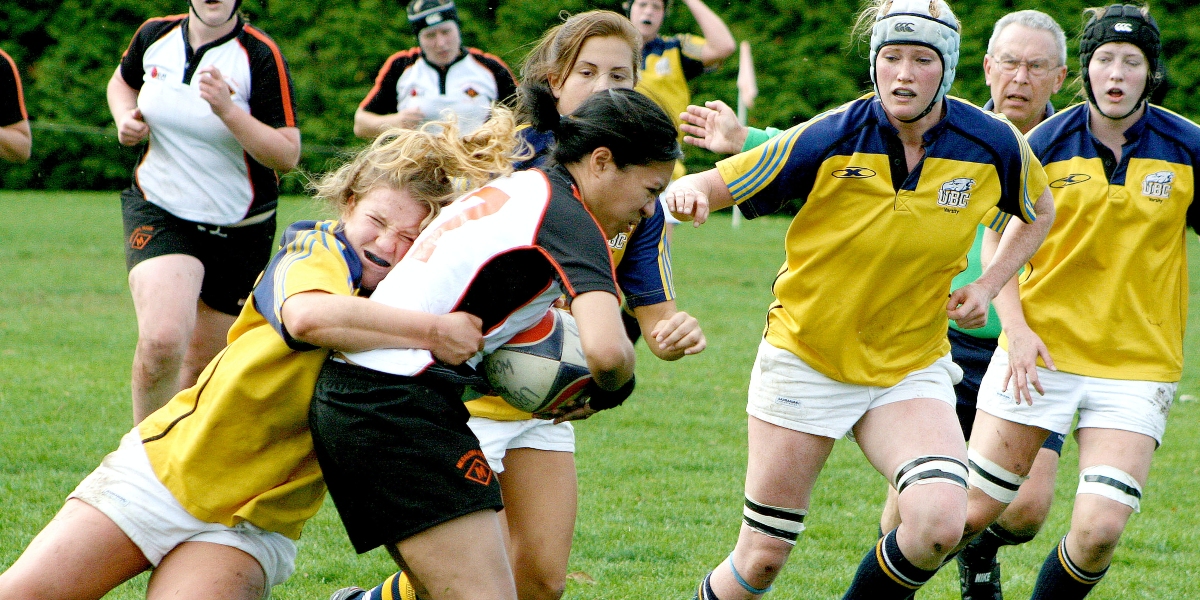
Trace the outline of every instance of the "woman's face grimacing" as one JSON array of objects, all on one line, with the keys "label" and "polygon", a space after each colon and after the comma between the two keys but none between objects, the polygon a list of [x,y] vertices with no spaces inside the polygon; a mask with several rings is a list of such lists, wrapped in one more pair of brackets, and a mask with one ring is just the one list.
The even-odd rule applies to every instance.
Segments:
[{"label": "woman's face grimacing", "polygon": [[603,90],[618,88],[630,89],[634,87],[636,67],[633,54],[628,44],[621,38],[612,36],[588,38],[583,44],[571,70],[560,81],[558,74],[552,74],[549,79],[551,89],[556,99],[559,114],[565,115],[574,112],[590,95]]},{"label": "woman's face grimacing", "polygon": [[361,261],[363,269],[361,287],[367,290],[373,290],[408,251],[421,230],[421,223],[429,213],[429,208],[423,203],[415,201],[406,190],[396,190],[390,187],[382,186],[373,188],[352,201],[342,219],[343,232]]},{"label": "woman's face grimacing", "polygon": [[1148,82],[1149,64],[1142,50],[1135,45],[1127,42],[1112,42],[1101,45],[1092,55],[1088,67],[1088,83],[1091,87],[1095,101],[1095,106],[1102,114],[1111,118],[1129,114],[1136,109]]},{"label": "woman's face grimacing", "polygon": [[906,121],[916,118],[931,104],[941,85],[943,70],[942,62],[938,53],[929,47],[910,44],[891,44],[880,48],[876,60],[876,79],[881,101],[888,114],[902,121]]},{"label": "woman's face grimacing", "polygon": [[632,230],[644,217],[648,218],[654,214],[658,197],[668,185],[675,165],[674,161],[656,162],[645,165],[628,165],[624,167],[616,167],[607,148],[600,148],[594,151],[589,161],[586,181],[579,181],[581,195],[585,204],[600,225],[608,239]]}]

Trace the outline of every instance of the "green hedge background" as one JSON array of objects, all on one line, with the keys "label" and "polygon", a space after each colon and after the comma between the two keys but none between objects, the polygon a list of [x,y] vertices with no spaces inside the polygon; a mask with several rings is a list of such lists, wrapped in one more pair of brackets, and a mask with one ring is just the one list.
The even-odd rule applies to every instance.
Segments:
[{"label": "green hedge background", "polygon": [[[136,28],[149,17],[180,13],[188,9],[185,0],[63,0],[6,0],[0,4],[0,45],[19,65],[34,133],[33,157],[25,165],[0,165],[0,185],[6,189],[117,189],[127,186],[139,150],[118,146],[105,99],[105,85]],[[323,172],[340,152],[359,143],[352,135],[352,115],[388,55],[416,44],[407,26],[402,0],[246,0],[243,15],[277,40],[288,60],[295,85],[304,149],[301,171]],[[752,43],[760,95],[750,114],[751,125],[787,127],[870,90],[865,43],[851,43],[848,32],[860,4],[857,0],[711,0],[708,4],[726,20],[737,39]],[[619,9],[619,1],[458,0],[466,44],[500,55],[514,70],[543,30],[559,21],[561,10],[573,13],[595,8]],[[963,24],[962,55],[953,94],[982,103],[989,97],[982,77],[982,59],[994,20],[1013,10],[1035,7],[1054,16],[1067,31],[1070,78],[1077,74],[1077,35],[1088,0],[1045,2],[972,0],[952,2]],[[1163,104],[1191,118],[1200,114],[1200,5],[1192,0],[1161,0],[1151,7],[1162,29],[1171,87]],[[695,100],[720,99],[736,104],[736,54],[720,69],[693,82]],[[688,10],[677,0],[663,31],[699,31]],[[689,148],[688,165],[693,170],[712,165],[714,155]],[[1079,86],[1070,84],[1054,100],[1060,107],[1072,102]],[[286,191],[299,191],[302,178],[295,174],[284,177]]]}]

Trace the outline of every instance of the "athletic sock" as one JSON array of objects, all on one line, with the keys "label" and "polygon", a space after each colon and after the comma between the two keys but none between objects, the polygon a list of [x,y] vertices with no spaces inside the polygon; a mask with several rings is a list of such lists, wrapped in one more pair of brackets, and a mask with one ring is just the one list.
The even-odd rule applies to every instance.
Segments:
[{"label": "athletic sock", "polygon": [[1090,572],[1082,570],[1072,562],[1067,554],[1065,545],[1066,537],[1064,536],[1057,546],[1049,553],[1039,573],[1032,595],[1030,600],[1078,600],[1084,598],[1104,576],[1109,568],[1106,568],[1098,572]]},{"label": "athletic sock", "polygon": [[843,600],[884,600],[909,598],[936,573],[936,570],[926,570],[913,565],[901,552],[898,544],[896,530],[892,530],[882,537],[863,559]]},{"label": "athletic sock", "polygon": [[699,586],[699,588],[695,600],[720,600],[712,590],[710,581],[712,574],[711,570],[703,579]]},{"label": "athletic sock", "polygon": [[410,582],[406,573],[399,571],[386,579],[383,583],[360,596],[358,600],[418,600],[416,593]]}]

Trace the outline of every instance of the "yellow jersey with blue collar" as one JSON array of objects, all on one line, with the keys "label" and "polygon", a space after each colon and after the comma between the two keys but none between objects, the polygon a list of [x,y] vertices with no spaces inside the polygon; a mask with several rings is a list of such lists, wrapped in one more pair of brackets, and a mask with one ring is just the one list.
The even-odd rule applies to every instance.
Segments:
[{"label": "yellow jersey with blue collar", "polygon": [[861,385],[892,386],[912,372],[924,368],[948,352],[946,306],[952,278],[963,269],[978,225],[991,207],[1032,222],[1034,201],[1046,188],[1045,174],[1020,132],[1007,121],[959,99],[947,97],[945,116],[924,135],[925,156],[909,174],[900,138],[874,94],[869,94],[793,128],[760,147],[717,163],[718,171],[747,219],[771,213],[793,200],[801,205],[785,237],[786,259],[772,287],[776,298],[769,310],[765,338],[771,344],[790,351],[819,372],[838,381]]},{"label": "yellow jersey with blue collar", "polygon": [[314,453],[308,425],[308,412],[316,379],[329,351],[291,338],[283,324],[281,313],[284,300],[303,291],[319,291],[342,295],[356,295],[361,278],[361,263],[335,221],[293,223],[284,234],[281,250],[272,258],[228,335],[229,344],[202,372],[196,385],[182,391],[137,426],[145,450],[157,477],[188,512],[200,520],[232,526],[244,521],[298,540],[304,522],[317,513],[325,494],[325,484]]},{"label": "yellow jersey with blue collar", "polygon": [[1183,342],[1189,294],[1185,239],[1187,226],[1195,227],[1200,211],[1194,202],[1196,165],[1200,160],[1200,127],[1183,117],[1156,106],[1149,106],[1142,118],[1128,129],[1120,161],[1090,133],[1088,104],[1079,104],[1066,109],[1029,132],[1030,145],[1045,165],[1056,208],[1055,223],[1021,278],[1020,290],[1027,322],[1046,344],[1060,371],[1111,379],[1173,382],[1180,380],[1183,364]]}]

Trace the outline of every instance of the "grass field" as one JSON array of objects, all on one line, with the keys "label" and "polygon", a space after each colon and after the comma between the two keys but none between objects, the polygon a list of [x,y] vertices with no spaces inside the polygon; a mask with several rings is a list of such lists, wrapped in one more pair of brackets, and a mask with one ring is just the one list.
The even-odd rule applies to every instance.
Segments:
[{"label": "grass field", "polygon": [[[745,389],[774,273],[781,261],[786,219],[760,219],[731,230],[727,216],[718,216],[708,227],[677,230],[674,260],[681,307],[699,317],[710,342],[707,352],[676,363],[661,363],[639,346],[639,391],[629,404],[577,426],[580,508],[567,597],[582,599],[690,598],[697,580],[731,550],[739,527],[745,459]],[[8,566],[61,505],[66,494],[111,451],[130,426],[129,367],[136,334],[133,311],[126,284],[117,193],[0,193],[0,425],[0,567]],[[1186,400],[1175,403],[1164,446],[1158,451],[1141,513],[1133,518],[1109,575],[1090,599],[1200,599],[1200,501],[1196,483],[1200,470],[1200,403]],[[820,480],[803,537],[769,599],[839,598],[874,535],[885,484],[852,443],[840,440]],[[296,576],[274,592],[282,600],[326,598],[333,589],[353,584],[370,587],[395,570],[383,552],[355,556],[328,502],[301,539]],[[1007,598],[1027,597],[1042,559],[1066,529],[1076,478],[1077,446],[1068,440],[1059,479],[1058,498],[1043,535],[1030,544],[1002,551]],[[1188,340],[1189,364],[1180,392],[1186,397],[1200,396],[1200,366],[1195,363],[1199,329],[1194,315]],[[957,599],[957,574],[947,567],[918,596],[924,599]],[[305,199],[283,201],[281,223],[313,213],[314,206]],[[144,598],[144,575],[114,591],[108,598]],[[1200,257],[1192,241],[1193,283]]]}]

